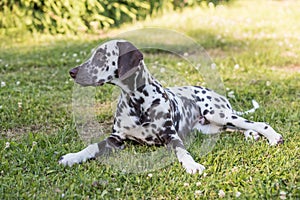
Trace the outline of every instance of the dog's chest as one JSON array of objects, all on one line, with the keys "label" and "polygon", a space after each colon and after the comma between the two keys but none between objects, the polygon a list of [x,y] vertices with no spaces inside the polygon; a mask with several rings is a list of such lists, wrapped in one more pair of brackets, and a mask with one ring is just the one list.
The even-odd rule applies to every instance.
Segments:
[{"label": "dog's chest", "polygon": [[171,88],[167,88],[166,90],[168,94],[171,103],[170,104],[172,109],[172,114],[174,125],[180,137],[183,137],[190,132],[191,132],[196,122],[197,123],[198,122],[201,115],[200,109],[196,103],[195,98],[195,94],[191,88],[192,87],[173,87]]},{"label": "dog's chest", "polygon": [[189,90],[183,88],[183,91],[181,91],[166,89],[164,93],[152,93],[151,91],[146,93],[146,96],[144,91],[129,98],[121,95],[116,114],[115,128],[120,130],[118,132],[123,135],[123,137],[145,144],[154,144],[159,145],[164,143],[162,138],[164,134],[164,129],[169,120],[172,126],[181,137],[189,133],[198,119],[200,114],[195,103],[194,104]]},{"label": "dog's chest", "polygon": [[[143,122],[139,116],[130,116],[126,114],[119,116],[120,121],[119,119],[118,127],[121,133],[125,138],[136,141],[139,143],[143,144],[156,145],[160,145],[164,143],[160,137],[162,131],[161,127],[165,120],[162,118],[158,120],[148,118]],[[142,118],[146,118],[147,116],[143,117]]]},{"label": "dog's chest", "polygon": [[119,134],[122,134],[125,138],[133,140],[143,144],[154,144],[159,145],[164,143],[160,137],[163,131],[164,124],[168,118],[170,112],[170,108],[169,103],[162,93],[156,94],[154,95],[149,91],[146,96],[144,93],[134,95],[129,98],[123,95],[121,95],[118,105],[115,118],[114,129],[118,130]]}]

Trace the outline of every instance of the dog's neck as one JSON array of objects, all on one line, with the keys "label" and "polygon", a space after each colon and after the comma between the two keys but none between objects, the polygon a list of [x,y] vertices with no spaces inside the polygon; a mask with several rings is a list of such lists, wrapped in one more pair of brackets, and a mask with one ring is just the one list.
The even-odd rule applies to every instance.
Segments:
[{"label": "dog's neck", "polygon": [[148,85],[154,82],[158,83],[158,81],[153,77],[151,75],[146,66],[144,62],[140,62],[138,69],[130,76],[124,80],[120,80],[119,78],[118,80],[111,82],[114,84],[120,87],[123,93],[127,94],[131,94],[134,92],[140,92],[140,89],[147,85]]}]

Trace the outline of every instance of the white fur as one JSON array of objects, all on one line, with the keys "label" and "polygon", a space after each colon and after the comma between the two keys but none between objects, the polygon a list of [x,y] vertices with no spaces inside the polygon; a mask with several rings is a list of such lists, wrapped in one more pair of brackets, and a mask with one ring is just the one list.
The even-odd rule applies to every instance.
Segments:
[{"label": "white fur", "polygon": [[64,155],[62,159],[59,162],[59,164],[61,164],[65,166],[71,166],[75,164],[82,163],[80,162],[84,162],[87,160],[91,158],[94,158],[97,152],[99,152],[98,144],[95,143],[90,145],[81,151],[80,151],[76,153],[71,153]]},{"label": "white fur", "polygon": [[180,163],[181,161],[182,165],[189,174],[194,174],[198,172],[200,174],[202,174],[203,170],[205,170],[205,167],[202,165],[194,161],[194,160],[190,154],[189,155],[188,151],[182,148],[178,147],[176,147],[176,154],[179,161]]}]

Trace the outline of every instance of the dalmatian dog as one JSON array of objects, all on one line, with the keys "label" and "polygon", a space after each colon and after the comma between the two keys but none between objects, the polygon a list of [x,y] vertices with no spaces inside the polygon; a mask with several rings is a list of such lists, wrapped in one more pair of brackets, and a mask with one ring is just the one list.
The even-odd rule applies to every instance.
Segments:
[{"label": "dalmatian dog", "polygon": [[111,40],[98,47],[87,61],[77,67],[70,70],[70,76],[79,84],[83,86],[101,86],[106,83],[108,83],[118,86],[121,90],[113,125],[112,132],[109,137],[99,143],[91,144],[79,152],[66,154],[60,158],[59,163],[66,166],[71,166],[76,163],[81,163],[96,157],[107,156],[112,152],[124,148],[124,141],[128,139],[136,141],[141,144],[154,145],[162,145],[174,151],[179,161],[187,172],[191,174],[202,173],[205,167],[195,161],[185,147],[183,141],[192,131],[196,129],[205,134],[215,134],[227,128],[232,128],[244,131],[247,138],[251,135],[257,139],[259,134],[267,138],[270,145],[275,145],[283,143],[283,137],[279,134],[269,125],[265,123],[247,120],[240,116],[241,113],[234,111],[226,98],[209,89],[198,86],[192,86],[165,88],[151,75],[146,66],[143,59],[143,54],[134,45],[127,41],[123,40]]}]

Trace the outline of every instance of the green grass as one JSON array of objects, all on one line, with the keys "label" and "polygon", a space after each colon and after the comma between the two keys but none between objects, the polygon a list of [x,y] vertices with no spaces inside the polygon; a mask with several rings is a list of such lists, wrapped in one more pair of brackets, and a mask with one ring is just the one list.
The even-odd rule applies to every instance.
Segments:
[{"label": "green grass", "polygon": [[[246,142],[240,133],[223,133],[212,151],[201,157],[196,144],[191,145],[189,149],[195,160],[206,167],[205,175],[190,175],[185,173],[180,164],[176,162],[160,170],[139,174],[127,174],[95,161],[67,168],[57,165],[60,155],[81,150],[85,145],[78,136],[72,115],[72,90],[74,85],[68,74],[68,70],[88,57],[90,50],[107,38],[102,39],[93,35],[65,36],[26,35],[0,36],[0,81],[5,82],[5,86],[0,87],[0,160],[0,199],[57,199],[61,198],[74,199],[193,199],[197,190],[201,191],[200,199],[216,199],[220,190],[225,191],[225,199],[234,199],[237,191],[241,192],[240,199],[279,199],[281,192],[285,192],[288,199],[300,199],[300,185],[299,181],[300,155],[300,120],[300,26],[299,1],[238,1],[230,5],[213,8],[200,8],[186,9],[179,13],[170,13],[160,18],[125,26],[120,30],[114,30],[108,34],[141,27],[162,27],[174,29],[183,32],[193,38],[204,47],[217,65],[227,91],[234,91],[236,99],[231,99],[233,106],[239,110],[251,106],[250,99],[256,99],[262,107],[247,118],[259,121],[266,121],[286,138],[284,145],[273,147],[268,146],[265,139],[255,142]],[[153,52],[146,55],[146,62],[156,61],[170,69],[174,68],[182,80],[194,85],[202,78],[191,71],[187,71],[177,65],[178,61],[165,58],[163,54]],[[108,105],[109,110],[99,109],[97,119],[102,123],[111,123],[112,113],[108,104],[114,98],[111,94],[114,89],[108,85],[97,89],[97,101],[102,105]],[[128,151],[136,151],[130,143]],[[142,147],[140,151],[147,151],[146,147]],[[11,144],[6,148],[6,143]]]}]

